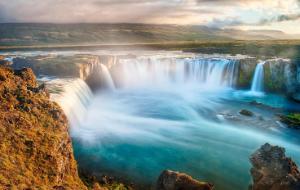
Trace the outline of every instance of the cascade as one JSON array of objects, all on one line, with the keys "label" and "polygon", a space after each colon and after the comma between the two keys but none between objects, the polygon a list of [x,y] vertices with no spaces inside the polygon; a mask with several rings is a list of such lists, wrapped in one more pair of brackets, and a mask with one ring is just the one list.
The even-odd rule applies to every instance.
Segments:
[{"label": "cascade", "polygon": [[86,83],[81,79],[55,79],[47,81],[46,80],[46,84],[50,92],[50,98],[54,101],[58,103],[64,111],[68,118],[70,122],[71,126],[77,126],[82,122],[87,111],[87,108],[93,96],[92,92]]},{"label": "cascade", "polygon": [[103,79],[105,87],[111,90],[114,90],[115,88],[114,82],[108,69],[106,65],[102,64],[100,64],[100,70],[101,70],[100,72],[101,76]]},{"label": "cascade", "polygon": [[[234,60],[223,58],[184,58],[186,59],[178,58],[168,58],[146,57],[142,57],[134,59],[120,59],[118,63],[113,67],[117,68],[110,72],[119,72],[117,73],[113,73],[113,76],[118,76],[118,78],[114,79],[117,84],[122,87],[143,86],[159,86],[187,84],[191,84],[202,85],[208,87],[234,87],[236,79],[236,74],[237,62]],[[105,74],[108,82],[111,84],[109,71],[105,68]]]},{"label": "cascade", "polygon": [[259,63],[258,63],[255,69],[254,77],[253,78],[251,88],[251,92],[263,92],[264,90],[264,63],[266,62],[262,61]]}]

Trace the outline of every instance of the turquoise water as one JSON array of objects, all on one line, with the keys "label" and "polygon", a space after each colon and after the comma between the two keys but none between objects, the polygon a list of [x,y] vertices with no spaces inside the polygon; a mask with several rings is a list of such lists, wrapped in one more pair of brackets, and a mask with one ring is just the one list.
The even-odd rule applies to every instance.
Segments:
[{"label": "turquoise water", "polygon": [[80,168],[100,175],[104,174],[111,175],[130,181],[136,184],[142,184],[152,188],[158,176],[162,170],[169,169],[187,173],[198,179],[214,183],[217,190],[246,190],[251,182],[249,156],[263,144],[267,142],[285,147],[288,155],[292,157],[300,165],[300,156],[299,135],[297,131],[275,126],[265,129],[260,129],[259,125],[268,125],[268,120],[253,122],[242,121],[234,123],[218,119],[217,115],[224,112],[238,115],[238,111],[244,108],[251,109],[257,114],[270,119],[274,113],[268,109],[256,108],[248,103],[254,100],[277,107],[282,111],[294,107],[299,108],[299,106],[288,102],[285,98],[275,95],[253,96],[247,92],[228,89],[210,89],[182,84],[165,87],[143,87],[116,89],[112,91],[103,91],[95,96],[91,103],[85,119],[81,126],[73,127],[71,132],[74,140],[74,152]]}]

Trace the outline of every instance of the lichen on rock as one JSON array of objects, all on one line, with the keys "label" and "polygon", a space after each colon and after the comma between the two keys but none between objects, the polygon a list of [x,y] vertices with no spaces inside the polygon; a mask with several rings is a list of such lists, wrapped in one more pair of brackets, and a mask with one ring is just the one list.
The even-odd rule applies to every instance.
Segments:
[{"label": "lichen on rock", "polygon": [[63,112],[57,104],[50,101],[46,90],[38,85],[35,77],[31,69],[24,69],[17,71],[4,67],[0,67],[0,142],[0,189],[77,189],[75,190],[87,189],[78,176],[77,165],[73,155],[72,143],[68,131],[68,124],[67,119]]}]

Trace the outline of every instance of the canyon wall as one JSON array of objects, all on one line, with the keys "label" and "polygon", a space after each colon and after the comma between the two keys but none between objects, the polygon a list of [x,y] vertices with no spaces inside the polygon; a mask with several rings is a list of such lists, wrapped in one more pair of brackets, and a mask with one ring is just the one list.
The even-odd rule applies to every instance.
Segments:
[{"label": "canyon wall", "polygon": [[[110,55],[100,55],[100,56],[85,54],[77,54],[79,55],[65,56],[54,56],[50,55],[29,57],[25,58],[20,57],[13,60],[13,62],[2,61],[2,65],[8,65],[15,69],[20,69],[26,67],[32,68],[35,74],[40,77],[41,76],[72,77],[77,77],[85,80],[92,89],[96,90],[103,85],[103,76],[101,76],[101,64],[104,64],[110,70],[119,60],[128,58],[133,59],[136,57],[132,55],[120,55],[116,56]],[[264,66],[264,90],[267,92],[271,92],[284,94],[296,100],[300,101],[300,64],[293,60],[275,58],[273,59],[266,59]],[[258,58],[252,57],[238,59],[236,62],[237,66],[236,79],[236,89],[250,90],[256,66],[260,61]]]}]

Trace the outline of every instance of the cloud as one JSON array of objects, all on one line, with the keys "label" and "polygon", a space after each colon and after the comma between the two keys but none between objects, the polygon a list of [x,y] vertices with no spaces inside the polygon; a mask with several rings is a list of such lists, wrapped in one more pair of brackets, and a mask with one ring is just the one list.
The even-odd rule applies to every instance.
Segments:
[{"label": "cloud", "polygon": [[242,21],[237,18],[228,18],[224,19],[213,19],[210,23],[206,24],[210,27],[214,27],[221,28],[233,26],[248,25],[247,23],[246,25],[246,23]]},{"label": "cloud", "polygon": [[60,23],[69,22],[94,22],[115,23],[119,22],[134,23],[148,23],[171,24],[188,24],[205,25],[222,28],[226,27],[253,26],[268,25],[278,22],[283,23],[286,21],[298,21],[300,10],[300,0],[83,0],[12,0],[0,0],[0,22],[56,22]]},{"label": "cloud", "polygon": [[267,25],[273,23],[278,22],[293,21],[300,20],[300,13],[298,14],[284,14],[271,18],[259,20],[261,21],[260,22],[256,24],[264,25]]}]

